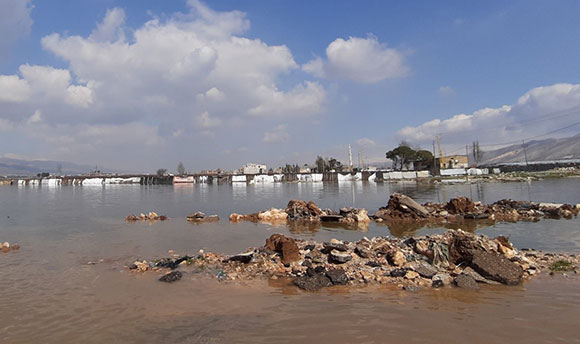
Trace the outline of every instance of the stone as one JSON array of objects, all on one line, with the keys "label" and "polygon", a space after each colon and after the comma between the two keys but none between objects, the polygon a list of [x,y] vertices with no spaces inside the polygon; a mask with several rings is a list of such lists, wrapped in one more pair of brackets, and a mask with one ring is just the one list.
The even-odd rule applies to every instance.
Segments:
[{"label": "stone", "polygon": [[500,284],[499,282],[493,281],[485,278],[478,273],[470,267],[469,266],[464,269],[463,269],[462,273],[465,274],[472,276],[476,281],[480,283],[491,284]]},{"label": "stone", "polygon": [[437,269],[431,265],[425,262],[419,262],[415,267],[414,265],[414,270],[422,277],[430,279],[438,273]]},{"label": "stone", "polygon": [[355,252],[359,257],[364,258],[369,258],[371,255],[371,251],[367,248],[361,245],[357,245],[355,249]]},{"label": "stone", "polygon": [[444,286],[450,285],[453,281],[453,279],[449,274],[445,273],[438,273],[432,277],[432,281],[434,282],[437,281],[441,281],[441,284],[442,282]]},{"label": "stone", "polygon": [[457,197],[453,198],[447,203],[446,208],[451,214],[463,214],[470,213],[474,210],[475,206],[474,202],[470,198],[466,197]]},{"label": "stone", "polygon": [[281,234],[273,234],[266,241],[266,248],[272,251],[278,252],[281,256],[282,263],[288,263],[296,261],[300,259],[299,249],[294,239],[286,237]]},{"label": "stone", "polygon": [[387,259],[391,265],[397,266],[400,267],[406,262],[406,258],[404,254],[400,251],[396,250],[392,250],[387,253]]},{"label": "stone", "polygon": [[349,280],[344,270],[342,269],[330,269],[326,271],[326,277],[328,277],[334,286],[335,285],[343,285],[347,284]]},{"label": "stone", "polygon": [[250,262],[251,262],[254,252],[245,252],[247,253],[243,253],[232,256],[227,259],[227,261],[234,262],[240,262],[246,264]]},{"label": "stone", "polygon": [[364,265],[372,267],[381,267],[382,265],[381,263],[374,261],[369,261]]},{"label": "stone", "polygon": [[331,242],[324,242],[322,251],[325,253],[328,253],[333,250],[344,252],[348,251],[348,246],[341,242],[336,240],[331,240]]},{"label": "stone", "polygon": [[406,275],[407,271],[408,270],[403,268],[401,269],[395,269],[390,272],[390,276],[393,277],[404,277]]},{"label": "stone", "polygon": [[523,269],[517,264],[512,262],[502,255],[478,250],[473,252],[470,266],[482,276],[488,279],[509,285],[516,285],[521,282],[523,275]]},{"label": "stone", "polygon": [[441,288],[445,286],[444,282],[441,280],[432,280],[432,287],[435,288]]},{"label": "stone", "polygon": [[404,287],[403,285],[403,290],[411,292],[415,292],[419,291],[419,287],[418,286],[410,285],[405,285]]},{"label": "stone", "polygon": [[331,286],[332,284],[331,280],[323,273],[313,273],[303,276],[297,277],[293,279],[293,284],[302,289],[308,291],[316,291],[322,288]]},{"label": "stone", "polygon": [[179,271],[173,271],[160,277],[159,280],[160,281],[168,283],[172,283],[178,281],[182,278],[182,273]]},{"label": "stone", "polygon": [[405,278],[411,280],[415,279],[419,277],[419,274],[417,272],[410,270],[408,270],[405,275]]},{"label": "stone", "polygon": [[351,254],[346,252],[342,252],[334,249],[329,253],[328,259],[330,263],[338,264],[342,264],[347,262],[351,260],[352,258]]},{"label": "stone", "polygon": [[258,219],[262,221],[283,221],[287,219],[288,215],[284,210],[275,208],[270,208],[272,209],[262,212],[258,213]]},{"label": "stone", "polygon": [[144,261],[135,261],[133,264],[138,272],[144,272],[148,270],[149,270],[149,266],[147,262],[148,261],[142,260]]},{"label": "stone", "polygon": [[455,277],[454,282],[457,287],[465,289],[469,289],[474,290],[479,289],[479,286],[478,286],[476,281],[472,276],[465,274],[462,273]]}]

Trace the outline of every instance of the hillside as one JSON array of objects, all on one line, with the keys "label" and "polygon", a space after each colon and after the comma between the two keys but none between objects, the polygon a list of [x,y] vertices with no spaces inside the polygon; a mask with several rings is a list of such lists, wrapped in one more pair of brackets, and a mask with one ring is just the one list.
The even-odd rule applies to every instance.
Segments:
[{"label": "hillside", "polygon": [[[0,157],[0,176],[34,176],[40,173],[47,172],[52,174],[56,174],[59,166],[61,167],[61,174],[66,175],[71,175],[87,173],[95,170],[95,166],[84,165],[61,161],[45,160],[24,160]],[[99,169],[103,172],[109,173],[114,171],[106,169]]]},{"label": "hillside", "polygon": [[526,154],[528,162],[539,161],[546,161],[572,159],[580,159],[580,134],[571,137],[558,139],[551,138],[543,140],[536,140],[525,143],[525,152],[522,144],[517,144],[495,150],[488,151],[484,151],[482,164],[496,164],[503,163],[526,162]]}]

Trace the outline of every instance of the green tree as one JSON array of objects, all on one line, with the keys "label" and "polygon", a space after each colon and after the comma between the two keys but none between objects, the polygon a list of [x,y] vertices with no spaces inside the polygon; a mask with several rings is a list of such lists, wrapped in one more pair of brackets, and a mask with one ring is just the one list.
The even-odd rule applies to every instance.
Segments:
[{"label": "green tree", "polygon": [[159,168],[161,169],[158,169],[156,173],[158,176],[162,176],[166,175],[167,171],[167,169]]},{"label": "green tree", "polygon": [[415,168],[418,169],[430,169],[433,167],[434,163],[434,157],[432,153],[430,151],[426,150],[419,150],[416,152],[416,156],[415,161],[416,161]]},{"label": "green tree", "polygon": [[328,161],[328,165],[330,170],[334,170],[339,171],[342,169],[342,163],[336,159],[334,158],[330,158]]},{"label": "green tree", "polygon": [[178,175],[182,175],[181,176],[185,175],[185,168],[182,162],[179,162],[178,166],[177,167],[177,171]]},{"label": "green tree", "polygon": [[315,163],[316,168],[318,173],[322,173],[326,171],[327,162],[326,161],[323,157],[319,156],[317,156]]},{"label": "green tree", "polygon": [[401,170],[406,167],[412,162],[416,161],[416,151],[409,147],[406,142],[402,142],[398,147],[386,153],[386,158],[393,161],[393,169],[397,170]]}]

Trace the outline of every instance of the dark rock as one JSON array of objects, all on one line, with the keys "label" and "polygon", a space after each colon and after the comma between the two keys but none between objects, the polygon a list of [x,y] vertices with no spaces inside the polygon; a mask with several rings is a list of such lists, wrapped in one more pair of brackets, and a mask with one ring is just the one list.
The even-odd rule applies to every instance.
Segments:
[{"label": "dark rock", "polygon": [[311,268],[312,266],[312,262],[310,260],[306,260],[302,263],[302,267],[303,266]]},{"label": "dark rock", "polygon": [[349,279],[348,278],[344,270],[340,269],[329,269],[326,273],[326,277],[328,277],[334,286],[335,285],[343,285],[347,284]]},{"label": "dark rock", "polygon": [[288,204],[286,210],[287,215],[288,213],[288,219],[293,220],[297,219],[314,220],[319,220],[320,215],[326,215],[313,201],[307,202],[300,200],[291,200]]},{"label": "dark rock", "polygon": [[462,273],[455,277],[454,282],[456,286],[464,289],[474,289],[472,290],[479,289],[479,287],[476,281],[472,276],[465,274]]},{"label": "dark rock", "polygon": [[314,269],[308,267],[306,275],[294,278],[293,284],[302,289],[308,291],[315,291],[325,287],[331,286],[333,283],[330,279],[326,274],[326,270],[322,267],[318,267]]},{"label": "dark rock", "polygon": [[134,270],[138,268],[136,264],[133,263],[128,266],[128,267],[130,270]]},{"label": "dark rock", "polygon": [[340,221],[343,217],[344,216],[338,215],[321,215],[320,218],[321,222],[340,222]]},{"label": "dark rock", "polygon": [[393,277],[404,277],[406,275],[407,271],[407,269],[406,268],[403,268],[399,269],[395,269],[390,272],[390,276]]},{"label": "dark rock", "polygon": [[482,251],[472,251],[472,257],[470,266],[477,272],[485,278],[505,284],[510,285],[516,285],[521,282],[523,275],[523,269],[517,264],[510,261],[503,255]]},{"label": "dark rock", "polygon": [[157,267],[175,269],[179,264],[174,260],[170,258],[163,258],[155,262],[154,266]]},{"label": "dark rock", "polygon": [[336,250],[332,250],[329,254],[328,259],[330,263],[338,264],[342,264],[347,262],[351,260],[352,258],[351,254],[346,252],[341,252]]},{"label": "dark rock", "polygon": [[371,251],[367,248],[363,246],[359,245],[355,247],[355,253],[362,258],[369,258],[371,254]]},{"label": "dark rock", "polygon": [[310,251],[314,250],[316,246],[311,244],[307,245],[304,248],[304,250],[310,250]]},{"label": "dark rock", "polygon": [[252,259],[253,255],[253,252],[249,252],[247,253],[243,253],[232,256],[227,259],[227,261],[234,262],[240,262],[245,264],[249,263]]},{"label": "dark rock", "polygon": [[438,273],[437,269],[431,265],[425,262],[422,262],[413,268],[421,276],[425,278],[429,278],[430,279]]},{"label": "dark rock", "polygon": [[435,288],[441,288],[445,286],[444,282],[442,280],[438,279],[437,280],[433,280],[432,283],[432,287]]},{"label": "dark rock", "polygon": [[370,261],[365,264],[366,265],[372,267],[381,267],[382,265],[381,263],[374,261]]},{"label": "dark rock", "polygon": [[168,283],[172,283],[178,281],[182,278],[182,273],[179,271],[173,271],[160,277],[159,280],[160,281]]},{"label": "dark rock", "polygon": [[344,252],[348,251],[348,246],[343,243],[324,242],[322,252],[327,254],[331,252],[333,250]]}]

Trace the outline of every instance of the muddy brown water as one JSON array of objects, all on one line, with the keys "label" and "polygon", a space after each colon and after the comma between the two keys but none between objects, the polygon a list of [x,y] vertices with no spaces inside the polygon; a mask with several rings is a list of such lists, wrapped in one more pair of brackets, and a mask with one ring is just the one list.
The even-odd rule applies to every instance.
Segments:
[{"label": "muddy brown water", "polygon": [[[300,292],[285,280],[238,282],[222,282],[191,274],[185,275],[182,281],[170,285],[156,281],[158,273],[136,274],[126,272],[122,266],[136,259],[165,257],[169,248],[181,253],[195,253],[200,249],[236,254],[248,247],[262,245],[269,235],[278,232],[298,238],[357,240],[364,236],[391,235],[404,236],[442,232],[441,228],[392,228],[372,223],[366,231],[316,226],[274,226],[252,223],[230,224],[226,219],[230,212],[252,212],[271,207],[283,207],[290,198],[312,199],[323,207],[358,206],[373,211],[385,204],[389,193],[400,190],[420,201],[443,201],[454,196],[465,195],[487,203],[503,198],[557,202],[579,203],[579,179],[562,179],[527,183],[494,183],[474,185],[426,185],[410,183],[292,184],[233,186],[129,186],[33,188],[0,187],[0,241],[19,242],[23,247],[18,251],[0,255],[0,343],[268,343],[331,342],[342,343],[461,342],[484,343],[504,341],[535,343],[580,343],[580,276],[573,274],[542,275],[520,286],[485,287],[475,292],[452,289],[405,292],[396,287],[331,288],[315,293]],[[516,246],[580,254],[580,220],[545,220],[535,223],[499,223],[489,227],[475,228],[476,233],[509,235]],[[166,222],[124,223],[125,215],[151,210],[168,215],[173,220]],[[220,223],[196,225],[185,222],[185,215],[197,210],[221,215]]]}]

